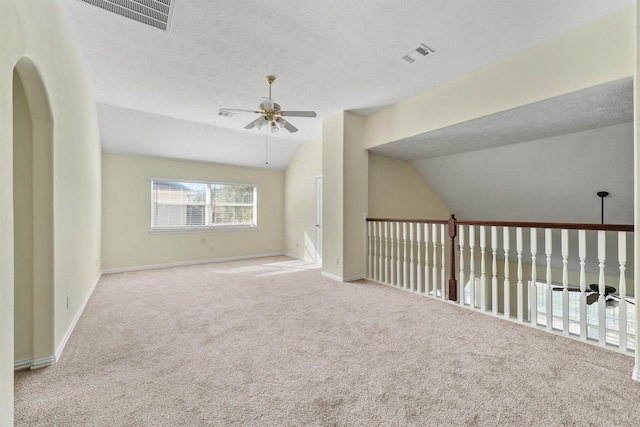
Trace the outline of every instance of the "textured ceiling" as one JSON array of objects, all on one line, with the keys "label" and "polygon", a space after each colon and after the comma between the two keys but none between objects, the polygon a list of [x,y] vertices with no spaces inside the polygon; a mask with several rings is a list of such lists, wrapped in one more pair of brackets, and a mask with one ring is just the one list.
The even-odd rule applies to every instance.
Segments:
[{"label": "textured ceiling", "polygon": [[[321,120],[341,110],[349,110],[366,114],[438,86],[632,4],[634,0],[486,0],[431,0],[329,0],[309,2],[290,0],[267,2],[257,0],[214,2],[207,0],[176,0],[171,32],[166,33],[75,0],[58,0],[62,5],[76,40],[97,100],[101,105],[99,116],[105,150],[178,157],[188,152],[201,161],[202,135],[207,134],[224,152],[231,153],[234,145],[252,140],[259,148],[264,146],[264,134],[258,130],[245,131],[241,128],[252,119],[242,114],[229,118],[218,117],[217,110],[222,107],[254,109],[267,91],[264,75],[277,75],[272,97],[286,110],[317,110],[318,119],[298,118],[290,121],[301,130],[295,134],[278,133],[278,137],[298,142],[321,138]],[[174,136],[153,135],[154,144],[131,139],[124,144],[111,136],[120,131],[105,128],[119,125],[113,115],[130,116],[131,132],[144,135],[162,115],[166,126],[183,127],[181,142],[177,143]],[[409,65],[399,57],[424,42],[437,52]],[[262,166],[239,149],[236,155],[207,160],[254,166]],[[292,154],[291,146],[281,149],[273,144],[271,168],[287,163]],[[191,135],[184,121],[198,123],[204,126]]]},{"label": "textured ceiling", "polygon": [[629,122],[633,121],[633,77],[601,85],[580,91],[502,112],[390,143],[371,149],[375,153],[405,160],[421,159],[455,154],[541,139]]}]

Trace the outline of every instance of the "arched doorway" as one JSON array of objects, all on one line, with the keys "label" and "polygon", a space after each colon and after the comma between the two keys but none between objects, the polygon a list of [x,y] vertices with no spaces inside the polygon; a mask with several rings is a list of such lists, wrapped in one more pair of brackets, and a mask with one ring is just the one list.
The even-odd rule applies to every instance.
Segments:
[{"label": "arched doorway", "polygon": [[55,362],[54,333],[54,255],[53,232],[53,120],[46,90],[37,68],[29,58],[22,58],[15,66],[13,76],[13,179],[14,230],[14,358],[16,368],[36,368],[50,365]]}]

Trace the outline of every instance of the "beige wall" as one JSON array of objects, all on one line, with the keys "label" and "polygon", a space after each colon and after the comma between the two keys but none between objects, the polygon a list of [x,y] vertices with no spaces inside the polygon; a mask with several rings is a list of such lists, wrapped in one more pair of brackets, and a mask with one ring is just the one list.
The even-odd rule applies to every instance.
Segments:
[{"label": "beige wall", "polygon": [[315,191],[315,178],[322,174],[322,140],[307,142],[301,146],[289,164],[285,172],[284,183],[284,233],[285,253],[312,262],[316,262]]},{"label": "beige wall", "polygon": [[343,111],[323,121],[322,161],[323,175],[323,264],[323,275],[345,281],[365,277],[365,220],[367,212],[368,196],[367,188],[368,182],[368,153],[364,148],[364,117],[348,112]]},{"label": "beige wall", "polygon": [[13,172],[14,186],[14,231],[16,238],[14,243],[15,305],[14,321],[15,343],[14,355],[16,360],[25,360],[33,357],[33,208],[33,198],[27,195],[33,194],[33,173],[32,160],[33,156],[32,137],[32,123],[22,83],[18,74],[14,72],[13,134],[14,142],[14,168]]},{"label": "beige wall", "polygon": [[[13,425],[14,311],[13,148],[13,75],[15,66],[21,58],[19,69],[32,117],[33,160],[36,165],[47,164],[43,172],[53,189],[48,195],[52,212],[48,224],[34,220],[34,229],[44,228],[48,235],[42,247],[49,252],[47,260],[52,266],[34,266],[34,275],[54,271],[54,276],[45,278],[53,287],[34,295],[34,313],[44,317],[34,317],[34,323],[46,322],[48,330],[39,329],[48,336],[34,335],[34,357],[54,357],[89,291],[99,276],[101,217],[100,178],[100,143],[94,100],[65,20],[56,1],[18,0],[1,0],[0,5],[0,125],[0,259],[0,425]],[[47,354],[35,354],[35,349],[44,340],[47,344],[40,349]],[[34,187],[34,202],[44,200]],[[22,312],[23,307],[16,307],[15,311]],[[36,258],[45,254],[33,253]],[[67,310],[67,295],[70,303]]]},{"label": "beige wall", "polygon": [[[249,256],[263,254],[283,253],[284,172],[205,163],[103,153],[103,269],[108,270]],[[256,230],[155,234],[151,234],[150,177],[257,184],[257,226]]]},{"label": "beige wall", "polygon": [[343,247],[342,243],[343,225],[343,157],[344,111],[324,120],[323,125],[322,156],[323,196],[323,246],[322,250],[323,272],[336,277],[343,277],[342,271]]},{"label": "beige wall", "polygon": [[428,219],[446,220],[451,214],[450,210],[440,198],[415,170],[409,162],[369,153],[369,177],[368,186],[369,190],[368,203],[369,207],[368,216],[374,218]]},{"label": "beige wall", "polygon": [[609,82],[633,75],[634,29],[635,19],[632,6],[599,20],[547,41],[461,78],[379,111],[366,117],[366,149],[386,143],[502,111]]},{"label": "beige wall", "polygon": [[343,186],[344,190],[343,233],[343,279],[350,280],[365,277],[366,259],[365,251],[366,245],[366,221],[368,206],[368,153],[364,148],[364,117],[350,112],[344,112],[344,139],[343,143],[344,157],[344,179]]}]

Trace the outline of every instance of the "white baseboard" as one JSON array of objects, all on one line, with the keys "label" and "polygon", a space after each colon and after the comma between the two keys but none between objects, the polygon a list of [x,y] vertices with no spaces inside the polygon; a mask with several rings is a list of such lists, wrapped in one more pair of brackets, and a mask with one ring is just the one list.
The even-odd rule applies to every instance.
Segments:
[{"label": "white baseboard", "polygon": [[157,264],[109,269],[103,270],[101,274],[106,274],[136,271],[185,266],[222,262],[257,258],[275,256],[290,256],[281,252],[276,253],[272,253],[258,254],[243,256],[223,258],[218,258],[202,260]]},{"label": "white baseboard", "polygon": [[51,366],[56,363],[57,359],[55,355],[47,357],[33,360],[31,364],[30,369],[33,370]]},{"label": "white baseboard", "polygon": [[90,289],[73,319],[61,341],[56,350],[55,355],[55,360],[59,360],[64,349],[75,327],[87,304],[102,276],[102,272],[99,272],[97,277],[94,281]]},{"label": "white baseboard", "polygon": [[31,358],[27,358],[29,359],[16,360],[14,363],[14,369],[15,371],[29,368],[31,367],[33,363],[33,359]]},{"label": "white baseboard", "polygon": [[57,348],[54,355],[38,359],[23,359],[14,362],[14,370],[19,370],[28,368],[32,370],[50,366],[54,364],[59,360],[64,349],[73,331],[89,300],[101,278],[102,273],[99,273],[82,303],[80,307]]}]

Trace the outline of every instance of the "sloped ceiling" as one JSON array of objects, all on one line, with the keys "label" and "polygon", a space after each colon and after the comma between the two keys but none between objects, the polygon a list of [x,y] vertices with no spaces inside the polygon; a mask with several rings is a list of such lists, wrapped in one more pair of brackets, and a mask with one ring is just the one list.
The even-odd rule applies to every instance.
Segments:
[{"label": "sloped ceiling", "polygon": [[[501,0],[479,1],[370,0],[301,2],[296,0],[269,2],[258,0],[215,2],[207,0],[176,0],[171,29],[169,34],[76,0],[60,0],[100,107],[99,114],[104,150],[222,162],[247,166],[283,169],[301,142],[321,137],[322,120],[343,109],[366,114],[433,88],[633,4],[633,0],[547,0],[525,1]],[[266,137],[261,131],[241,129],[252,118],[242,114],[227,119],[216,114],[220,107],[255,109],[261,96],[267,96],[266,74],[277,76],[272,96],[284,109],[318,111],[318,119],[299,118],[291,121],[301,130],[295,134],[278,133],[273,141],[269,165],[265,165],[261,155],[249,155],[252,142],[257,152],[263,152]],[[400,58],[424,42],[436,51],[410,65]],[[164,129],[175,127],[179,132],[154,132],[160,120]],[[126,121],[128,132],[141,138],[127,138],[119,128]]]},{"label": "sloped ceiling", "polygon": [[624,123],[617,125],[542,139],[453,155],[415,160],[411,162],[420,174],[442,198],[459,219],[484,220],[601,223],[601,199],[595,194],[599,191],[607,191],[611,194],[604,200],[605,212],[604,221],[609,224],[633,224],[633,123]]},{"label": "sloped ceiling", "polygon": [[460,219],[599,223],[601,219],[599,190],[611,193],[605,201],[605,221],[610,224],[633,224],[633,80],[628,78],[514,109],[384,145],[373,149],[376,153],[411,161],[412,165]]}]

